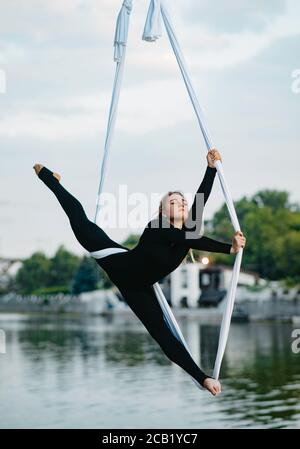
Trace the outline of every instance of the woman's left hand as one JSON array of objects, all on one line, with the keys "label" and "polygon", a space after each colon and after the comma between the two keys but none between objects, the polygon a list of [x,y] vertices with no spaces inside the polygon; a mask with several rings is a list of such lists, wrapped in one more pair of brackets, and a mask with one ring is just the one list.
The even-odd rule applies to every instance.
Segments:
[{"label": "woman's left hand", "polygon": [[236,253],[241,249],[239,248],[244,248],[246,243],[246,239],[241,231],[236,231],[232,240],[232,246],[230,252],[231,253]]}]

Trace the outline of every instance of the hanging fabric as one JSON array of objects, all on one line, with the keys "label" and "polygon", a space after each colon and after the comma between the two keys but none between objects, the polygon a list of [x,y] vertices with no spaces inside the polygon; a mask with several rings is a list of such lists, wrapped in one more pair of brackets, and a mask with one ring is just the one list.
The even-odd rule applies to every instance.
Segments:
[{"label": "hanging fabric", "polygon": [[[197,97],[181,50],[171,21],[163,0],[151,0],[142,37],[144,41],[154,42],[161,37],[161,18],[163,20],[168,37],[178,64],[191,101],[208,151],[213,148],[212,142],[205,124],[202,111]],[[115,124],[123,73],[129,24],[129,16],[132,9],[132,0],[124,0],[117,20],[114,45],[115,51],[116,70],[109,114],[104,150],[104,156],[102,161],[95,217],[95,223],[99,212],[100,198],[107,166],[107,161]],[[221,324],[217,353],[213,373],[215,379],[219,378],[221,364],[227,342],[239,275],[243,251],[241,248],[236,256],[230,283],[224,302],[225,306]],[[192,355],[182,334],[178,324],[159,284],[153,284],[156,296],[164,315],[165,320],[174,335],[185,347],[191,356]],[[236,232],[240,228],[234,205],[225,177],[221,161],[216,161],[215,165],[232,224]],[[117,248],[107,248],[103,250],[91,252],[90,255],[95,258],[100,258],[127,249]],[[195,384],[201,389],[204,387],[191,376]]]}]

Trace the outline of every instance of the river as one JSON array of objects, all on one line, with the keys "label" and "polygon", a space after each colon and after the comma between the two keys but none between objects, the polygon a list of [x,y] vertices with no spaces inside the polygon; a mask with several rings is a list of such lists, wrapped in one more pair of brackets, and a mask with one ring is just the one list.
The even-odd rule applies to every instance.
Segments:
[{"label": "river", "polygon": [[[221,373],[222,393],[216,398],[206,391],[199,390],[187,373],[168,359],[136,317],[101,317],[33,316],[18,314],[0,314],[0,327],[6,334],[6,352],[0,355],[0,428],[154,428],[300,428],[300,353],[294,353],[291,348],[293,324],[285,322],[232,323]],[[187,318],[177,320],[195,359],[211,375],[218,339],[219,326],[210,324],[204,324],[194,319]]]}]

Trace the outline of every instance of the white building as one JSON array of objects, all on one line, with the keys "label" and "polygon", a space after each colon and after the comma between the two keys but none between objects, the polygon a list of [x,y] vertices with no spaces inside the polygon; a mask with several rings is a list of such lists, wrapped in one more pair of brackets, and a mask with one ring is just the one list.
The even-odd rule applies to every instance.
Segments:
[{"label": "white building", "polygon": [[[232,269],[227,266],[221,265],[216,265],[210,266],[199,262],[191,263],[182,264],[175,270],[163,279],[160,283],[168,302],[171,306],[182,307],[216,306],[221,302],[225,295],[229,286],[232,275]],[[256,273],[241,271],[239,277],[238,288],[242,289],[247,286],[253,286],[263,282]]]}]

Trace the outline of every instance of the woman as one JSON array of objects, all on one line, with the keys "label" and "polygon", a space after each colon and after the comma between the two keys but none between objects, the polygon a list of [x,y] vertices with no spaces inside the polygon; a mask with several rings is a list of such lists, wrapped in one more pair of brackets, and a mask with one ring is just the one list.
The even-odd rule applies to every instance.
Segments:
[{"label": "woman", "polygon": [[[160,346],[170,360],[180,366],[198,381],[202,386],[215,395],[221,392],[220,382],[205,374],[196,364],[182,343],[173,335],[166,322],[162,311],[156,297],[153,285],[179,266],[191,248],[228,254],[238,252],[241,247],[245,246],[246,239],[241,232],[236,232],[231,244],[217,241],[204,236],[200,237],[191,234],[192,227],[186,227],[186,220],[195,218],[196,210],[196,196],[190,211],[187,208],[187,203],[181,192],[173,191],[164,196],[160,203],[158,217],[149,222],[143,232],[136,247],[130,250],[114,241],[106,234],[104,230],[88,219],[80,202],[65,189],[60,183],[61,176],[40,164],[35,164],[33,168],[38,176],[54,193],[67,215],[72,229],[79,243],[89,252],[110,248],[122,248],[128,250],[110,255],[96,260],[119,290],[129,306]],[[219,153],[215,148],[206,153],[208,165],[197,194],[203,194],[205,204],[211,191],[216,171],[214,164],[215,160],[222,160]]]}]

